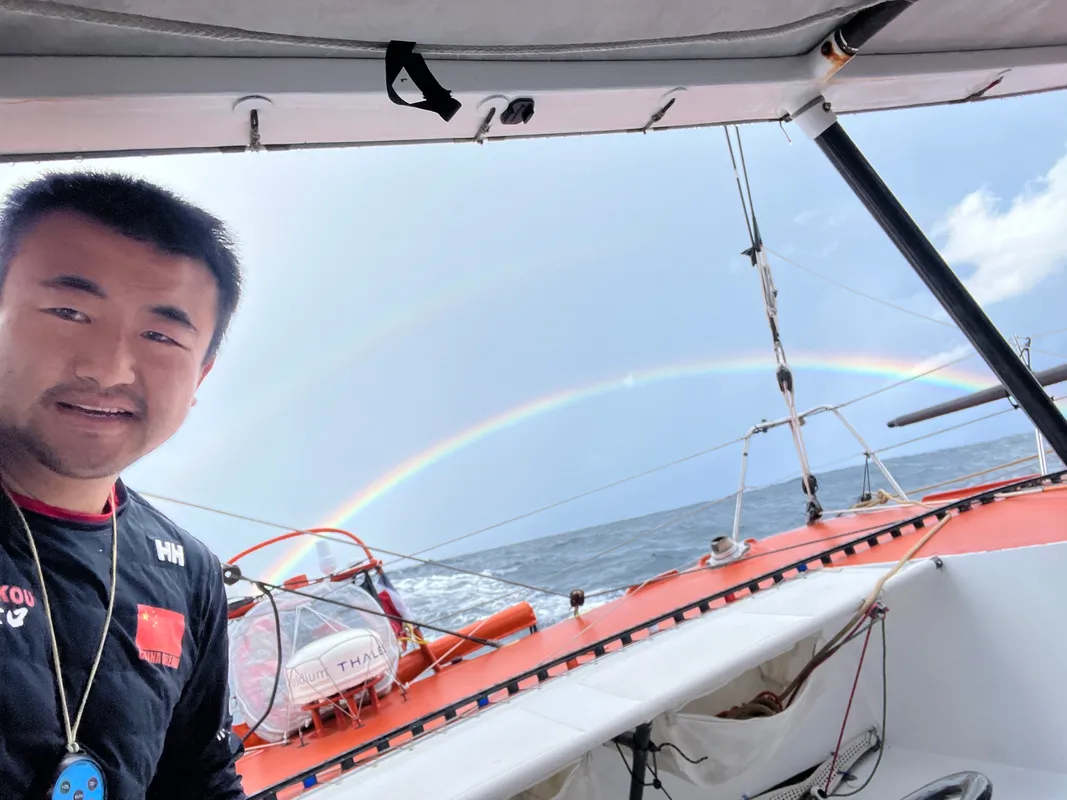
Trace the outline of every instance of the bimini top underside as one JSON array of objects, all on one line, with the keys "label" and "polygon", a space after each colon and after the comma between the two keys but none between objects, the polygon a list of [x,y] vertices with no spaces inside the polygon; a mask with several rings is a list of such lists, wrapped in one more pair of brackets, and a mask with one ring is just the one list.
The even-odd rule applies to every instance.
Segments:
[{"label": "bimini top underside", "polygon": [[[785,119],[822,94],[839,113],[978,100],[1067,87],[1067,5],[1043,0],[919,0],[913,4],[897,0],[723,0],[681,3],[649,0],[551,0],[533,5],[515,0],[414,0],[400,4],[371,0],[313,0],[307,3],[176,0],[74,0],[70,3],[0,0],[0,157],[12,159],[54,155],[353,145],[429,141],[465,141],[655,129]],[[385,54],[391,41],[411,42],[452,102],[445,114],[396,103],[421,101],[427,84],[408,69],[388,95]],[[905,8],[850,58],[833,49],[823,52],[828,36],[863,9]]]},{"label": "bimini top underside", "polygon": [[[412,0],[400,4],[373,0],[309,0],[300,4],[271,0],[251,4],[237,0],[67,0],[47,3],[36,0],[0,1],[0,55],[320,57],[381,58],[380,43],[396,40],[416,41],[427,56],[462,59],[585,60],[764,59],[794,56],[810,51],[829,31],[859,10],[883,4],[885,0],[719,0],[677,3],[666,0],[545,0],[535,5],[519,0]],[[1042,0],[1017,0],[1011,4],[990,0],[920,0],[864,49],[871,54],[939,53],[1067,45],[1067,6]]]}]

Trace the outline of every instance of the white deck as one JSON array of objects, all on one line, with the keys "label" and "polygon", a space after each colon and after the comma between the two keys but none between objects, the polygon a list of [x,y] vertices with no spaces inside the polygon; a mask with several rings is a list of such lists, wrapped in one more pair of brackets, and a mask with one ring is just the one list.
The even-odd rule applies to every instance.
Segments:
[{"label": "white deck", "polygon": [[[888,568],[879,567],[819,570],[638,643],[455,724],[313,793],[316,798],[347,798],[359,796],[414,797],[413,774],[433,776],[435,800],[487,800],[510,797],[578,759],[583,754],[619,734],[709,692],[817,632],[845,624]],[[887,596],[906,591],[908,586],[937,580],[940,574],[929,561],[910,565],[887,584]],[[798,752],[781,759],[782,778],[801,770],[824,746],[815,741],[813,754]],[[831,718],[839,721],[842,713],[835,708]],[[619,759],[613,749],[609,758]]]},{"label": "white deck", "polygon": [[[862,794],[863,800],[899,800],[924,785],[943,776],[962,771],[977,771],[988,777],[993,784],[993,798],[1016,798],[1030,800],[1059,800],[1067,794],[1067,774],[1015,767],[986,761],[916,751],[889,745],[877,773],[869,786]],[[865,778],[869,771],[856,772],[859,778]]]},{"label": "white deck", "polygon": [[[886,623],[888,711],[885,732],[887,746],[879,769],[859,800],[898,800],[933,780],[955,772],[976,770],[992,780],[995,796],[1047,800],[1067,795],[1067,704],[1061,691],[1067,668],[1067,638],[1062,636],[1062,610],[1067,604],[1067,543],[944,557],[941,570],[928,560],[913,564],[888,583],[882,598],[889,609]],[[818,630],[830,634],[846,621],[886,566],[820,571],[721,609],[519,695],[313,791],[322,800],[376,796],[414,800],[423,794],[415,775],[433,775],[435,800],[507,800],[589,754],[589,782],[581,800],[608,800],[626,796],[629,775],[609,739],[713,690]],[[701,787],[661,769],[660,778],[674,800],[731,800],[756,796],[831,757],[858,662],[858,639],[818,669],[824,687],[802,715],[791,720],[788,739],[771,753],[746,763],[743,772]],[[882,726],[881,636],[872,637],[845,738]],[[863,780],[875,762],[871,755],[853,770]],[[690,756],[721,754],[722,741]],[[662,796],[647,788],[647,800]]]}]

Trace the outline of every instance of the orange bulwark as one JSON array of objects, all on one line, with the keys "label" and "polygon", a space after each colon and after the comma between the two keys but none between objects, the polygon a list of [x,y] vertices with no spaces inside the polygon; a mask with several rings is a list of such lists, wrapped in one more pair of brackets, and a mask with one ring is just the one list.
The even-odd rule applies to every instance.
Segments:
[{"label": "orange bulwark", "polygon": [[[249,797],[290,797],[439,727],[653,634],[704,614],[810,570],[865,564],[898,562],[926,536],[931,536],[911,557],[919,558],[1038,545],[1066,540],[1067,496],[1059,474],[999,482],[924,498],[922,502],[836,517],[752,543],[742,559],[720,566],[702,566],[676,573],[667,573],[630,590],[620,598],[473,658],[462,657],[481,648],[467,640],[445,637],[402,657],[404,676],[423,672],[444,655],[448,660],[402,693],[394,691],[381,699],[378,711],[362,713],[359,727],[325,726],[321,735],[299,737],[293,741],[251,748],[239,765]],[[520,604],[463,630],[470,635],[502,636],[530,627],[534,617],[528,604]],[[934,526],[948,516],[952,524]]]}]

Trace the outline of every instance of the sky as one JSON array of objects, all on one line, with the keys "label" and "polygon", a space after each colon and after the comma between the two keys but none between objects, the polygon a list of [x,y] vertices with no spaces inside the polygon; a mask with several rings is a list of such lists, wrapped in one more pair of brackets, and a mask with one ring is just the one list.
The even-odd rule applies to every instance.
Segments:
[{"label": "sky", "polygon": [[[757,276],[743,255],[747,236],[722,131],[709,129],[535,141],[296,152],[195,155],[0,167],[0,192],[47,169],[117,169],[157,181],[224,218],[239,239],[246,293],[215,368],[179,434],[124,473],[133,489],[293,527],[340,526],[387,550],[409,554],[737,438],[753,424],[786,413],[774,376],[773,354]],[[965,105],[861,115],[842,119],[854,139],[1005,334],[1031,335],[1066,327],[1067,109],[1062,93]],[[782,340],[794,369],[799,409],[863,396],[927,365],[973,353],[959,331],[855,295],[810,272],[922,315],[947,320],[927,290],[811,142],[770,123],[742,128],[755,205],[776,280]],[[485,548],[720,497],[736,489],[741,446],[733,446],[433,551],[434,557]],[[993,382],[981,359],[973,355],[950,369],[848,407],[846,415],[876,449],[990,412],[988,408],[903,429],[886,428],[888,419]],[[282,531],[157,499],[157,506],[224,558]],[[753,440],[748,483],[758,485],[799,474],[790,436],[781,429]],[[813,468],[861,463],[858,444],[827,416],[803,427]],[[899,454],[985,440],[1030,429],[1015,412],[895,450]],[[245,562],[245,574],[268,579],[317,567],[278,546]],[[1067,361],[1067,334],[1035,340],[1034,365],[1043,368]]]}]

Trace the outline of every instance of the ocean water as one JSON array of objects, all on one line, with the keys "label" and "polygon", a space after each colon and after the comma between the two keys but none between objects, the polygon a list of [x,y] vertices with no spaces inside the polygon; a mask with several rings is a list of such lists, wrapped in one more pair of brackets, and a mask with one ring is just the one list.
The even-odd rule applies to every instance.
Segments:
[{"label": "ocean water", "polygon": [[[416,620],[454,630],[524,599],[534,607],[541,628],[561,619],[570,612],[567,594],[578,587],[587,593],[586,610],[620,596],[623,589],[665,571],[692,564],[709,549],[711,538],[732,532],[734,497],[707,507],[701,503],[459,556],[441,561],[479,574],[464,574],[442,566],[421,564],[389,572]],[[884,460],[885,465],[905,491],[937,484],[1035,454],[1036,446],[1032,433],[979,444]],[[741,537],[760,539],[803,524],[805,499],[799,479],[744,493]],[[851,467],[818,475],[820,501],[826,510],[846,509],[857,501],[863,482],[863,467]],[[1036,459],[960,483],[951,483],[930,492],[1038,472]],[[503,584],[492,578],[504,578],[564,595],[529,590]],[[873,489],[890,487],[872,464],[870,476]],[[1063,469],[1058,459],[1049,455],[1049,470]]]}]

